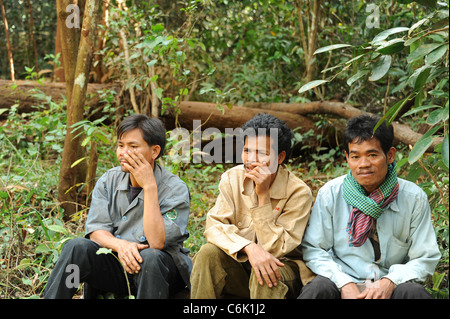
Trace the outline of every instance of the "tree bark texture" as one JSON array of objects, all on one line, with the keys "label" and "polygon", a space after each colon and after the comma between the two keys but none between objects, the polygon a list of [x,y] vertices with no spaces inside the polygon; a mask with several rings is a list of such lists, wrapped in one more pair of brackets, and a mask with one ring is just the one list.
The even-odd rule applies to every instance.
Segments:
[{"label": "tree bark texture", "polygon": [[15,79],[15,74],[13,58],[12,52],[12,48],[9,36],[9,31],[7,19],[6,15],[6,11],[4,5],[3,0],[0,0],[0,6],[2,13],[4,26],[5,28],[5,32],[7,47],[9,64],[10,68],[10,78],[13,82]]},{"label": "tree bark texture", "polygon": [[[85,156],[85,149],[80,145],[84,135],[75,136],[80,132],[72,130],[71,126],[76,123],[84,119],[84,109],[89,76],[94,49],[94,44],[96,36],[96,28],[99,17],[100,0],[88,0],[86,2],[80,40],[75,69],[73,86],[70,93],[70,99],[68,89],[67,122],[67,129],[62,157],[58,189],[58,198],[64,209],[64,215],[66,219],[77,212],[77,202],[78,185],[86,181],[87,168],[85,160],[72,168],[72,164],[79,159]],[[68,77],[68,70],[66,62],[65,67],[65,72],[66,80]],[[69,61],[65,55],[65,62]],[[63,27],[63,31],[69,28]]]}]

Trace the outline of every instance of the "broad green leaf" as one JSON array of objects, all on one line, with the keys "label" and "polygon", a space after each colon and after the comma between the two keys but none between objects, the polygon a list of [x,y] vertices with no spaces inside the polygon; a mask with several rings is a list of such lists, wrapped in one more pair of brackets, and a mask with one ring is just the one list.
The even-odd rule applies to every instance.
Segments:
[{"label": "broad green leaf", "polygon": [[421,111],[427,110],[433,108],[437,108],[440,106],[436,105],[425,105],[418,107],[410,110],[401,116],[404,117],[417,113]]},{"label": "broad green leaf", "polygon": [[447,133],[444,138],[441,150],[442,156],[443,161],[447,168],[449,168],[449,134]]},{"label": "broad green leaf", "polygon": [[420,159],[425,152],[432,144],[433,140],[431,136],[426,137],[422,136],[416,143],[410,153],[408,159],[409,163],[411,164],[415,162]]},{"label": "broad green leaf", "polygon": [[416,60],[425,56],[434,50],[442,45],[441,43],[431,43],[429,44],[422,44],[409,54],[407,58],[407,62],[410,63]]},{"label": "broad green leaf", "polygon": [[301,87],[298,92],[301,93],[305,92],[324,83],[329,82],[326,80],[315,80],[310,82],[309,82]]},{"label": "broad green leaf", "polygon": [[402,100],[398,102],[387,111],[379,121],[374,128],[373,132],[375,132],[380,125],[385,121],[386,121],[386,125],[389,125],[394,120],[398,113],[403,107],[407,102],[413,98],[413,94],[410,94],[409,96]]},{"label": "broad green leaf", "polygon": [[431,112],[427,119],[426,123],[432,126],[440,122],[442,122],[446,121],[449,117],[449,108],[447,107],[445,108],[440,108]]},{"label": "broad green leaf", "polygon": [[366,69],[364,70],[359,71],[347,80],[347,84],[350,86],[355,82],[370,72],[371,71]]},{"label": "broad green leaf", "polygon": [[55,232],[66,234],[68,234],[68,232],[63,226],[57,225],[48,225],[47,228]]},{"label": "broad green leaf", "polygon": [[393,54],[399,52],[405,48],[404,44],[405,42],[404,40],[400,38],[396,38],[389,41],[383,41],[378,43],[382,44],[376,49],[376,52],[378,52],[382,54]]},{"label": "broad green leaf", "polygon": [[429,66],[425,65],[419,69],[415,71],[413,75],[416,73],[418,73],[414,83],[414,89],[416,92],[422,90],[429,76],[432,69]]},{"label": "broad green leaf", "polygon": [[[422,37],[422,35],[417,35],[419,36],[416,36],[405,41],[404,46],[409,46],[413,44],[417,41],[421,39]],[[414,48],[413,46],[410,51],[411,52],[415,50],[417,46],[416,44]],[[419,42],[420,44],[420,41]]]},{"label": "broad green leaf", "polygon": [[19,264],[20,265],[27,265],[32,264],[32,259],[28,258],[25,258],[21,260]]},{"label": "broad green leaf", "polygon": [[46,253],[52,250],[53,249],[49,247],[45,244],[41,244],[36,247],[35,253]]},{"label": "broad green leaf", "polygon": [[408,36],[411,35],[411,34],[415,29],[419,27],[423,24],[429,21],[429,17],[426,17],[415,23],[411,26],[408,32]]},{"label": "broad green leaf", "polygon": [[390,55],[382,55],[375,63],[373,66],[372,70],[372,74],[369,78],[370,81],[376,81],[380,79],[385,75],[386,75],[389,70],[390,66],[391,66],[392,58]]},{"label": "broad green leaf", "polygon": [[448,44],[444,44],[432,51],[426,56],[425,61],[426,64],[430,65],[442,58],[446,53],[448,49]]},{"label": "broad green leaf", "polygon": [[316,54],[325,52],[341,48],[353,46],[349,44],[335,44],[333,45],[326,46],[318,49],[314,52],[314,56]]},{"label": "broad green leaf", "polygon": [[388,37],[393,34],[396,34],[402,32],[409,31],[409,28],[405,27],[395,27],[397,28],[393,28],[383,31],[374,37],[371,43],[374,44],[379,41],[385,40]]}]

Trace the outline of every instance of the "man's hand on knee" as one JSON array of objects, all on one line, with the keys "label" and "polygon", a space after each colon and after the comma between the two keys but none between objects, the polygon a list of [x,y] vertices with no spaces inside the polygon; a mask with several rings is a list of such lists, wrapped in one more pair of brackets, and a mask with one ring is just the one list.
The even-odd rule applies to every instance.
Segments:
[{"label": "man's hand on knee", "polygon": [[131,274],[136,273],[136,274],[141,270],[140,264],[143,261],[139,251],[140,250],[150,247],[145,244],[140,244],[132,242],[129,242],[125,240],[121,240],[119,245],[117,247],[117,251],[119,259],[122,263],[126,271]]},{"label": "man's hand on knee", "polygon": [[277,286],[277,282],[281,279],[281,274],[278,267],[282,267],[285,265],[283,263],[256,243],[253,243],[246,246],[243,250],[247,255],[254,271],[257,279],[260,285],[264,285],[264,281],[269,287]]}]

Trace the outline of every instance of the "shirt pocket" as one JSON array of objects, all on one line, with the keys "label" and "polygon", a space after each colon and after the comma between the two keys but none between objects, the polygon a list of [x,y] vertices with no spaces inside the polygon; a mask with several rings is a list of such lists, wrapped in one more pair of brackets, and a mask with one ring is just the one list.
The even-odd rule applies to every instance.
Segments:
[{"label": "shirt pocket", "polygon": [[243,214],[241,215],[240,215],[236,225],[237,226],[239,231],[238,234],[239,236],[243,237],[248,240],[254,241],[256,237],[255,230],[254,228],[252,219],[250,215]]},{"label": "shirt pocket", "polygon": [[393,236],[392,235],[387,246],[386,255],[384,262],[384,267],[388,268],[396,264],[405,264],[408,260],[408,253],[410,246],[410,242],[404,242]]}]

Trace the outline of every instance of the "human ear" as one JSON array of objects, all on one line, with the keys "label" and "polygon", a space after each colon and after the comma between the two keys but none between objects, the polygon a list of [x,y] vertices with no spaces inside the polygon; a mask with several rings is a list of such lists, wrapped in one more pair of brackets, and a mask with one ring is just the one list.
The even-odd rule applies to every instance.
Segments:
[{"label": "human ear", "polygon": [[396,152],[396,148],[392,147],[391,147],[387,153],[387,160],[389,164],[393,163],[395,159]]},{"label": "human ear", "polygon": [[278,153],[278,165],[281,165],[285,159],[286,157],[286,151],[282,151],[279,155]]},{"label": "human ear", "polygon": [[152,147],[152,151],[151,153],[153,162],[157,158],[161,151],[161,149],[160,145],[153,145]]}]

